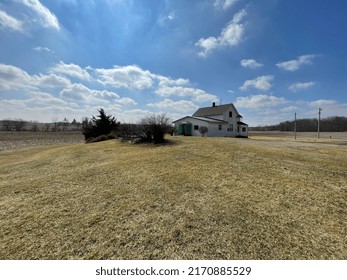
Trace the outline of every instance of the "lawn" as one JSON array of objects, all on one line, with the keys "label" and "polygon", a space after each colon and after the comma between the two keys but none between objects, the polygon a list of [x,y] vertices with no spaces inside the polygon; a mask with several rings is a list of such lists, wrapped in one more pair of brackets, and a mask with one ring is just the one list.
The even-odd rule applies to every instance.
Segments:
[{"label": "lawn", "polygon": [[127,144],[114,140],[90,144],[83,143],[33,147],[0,152],[0,259],[347,259],[347,149],[345,145],[297,142],[269,137],[262,139],[258,137],[246,139],[189,137],[169,137],[169,143],[161,146]]}]

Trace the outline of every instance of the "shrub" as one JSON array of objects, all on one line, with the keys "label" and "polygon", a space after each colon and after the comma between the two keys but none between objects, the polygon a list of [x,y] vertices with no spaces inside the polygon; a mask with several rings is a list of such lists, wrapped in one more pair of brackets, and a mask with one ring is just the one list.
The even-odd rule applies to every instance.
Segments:
[{"label": "shrub", "polygon": [[165,142],[164,135],[169,132],[170,124],[170,120],[165,114],[161,114],[159,115],[154,115],[148,116],[144,118],[140,121],[139,131],[142,142],[147,142],[157,144]]},{"label": "shrub", "polygon": [[204,126],[200,126],[199,129],[199,131],[202,135],[203,136],[208,132],[208,128]]},{"label": "shrub", "polygon": [[97,137],[93,138],[88,138],[90,139],[86,140],[86,143],[92,143],[104,141],[112,139],[116,139],[116,136],[112,134],[107,134],[109,135],[101,135]]}]

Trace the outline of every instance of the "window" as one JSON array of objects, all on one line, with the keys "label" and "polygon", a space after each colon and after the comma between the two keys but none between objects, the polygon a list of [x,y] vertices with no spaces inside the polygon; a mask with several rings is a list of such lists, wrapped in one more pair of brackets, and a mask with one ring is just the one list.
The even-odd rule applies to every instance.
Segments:
[{"label": "window", "polygon": [[230,124],[227,129],[227,131],[233,131],[233,124]]},{"label": "window", "polygon": [[231,119],[232,115],[232,111],[229,111],[229,116]]},{"label": "window", "polygon": [[246,127],[242,127],[242,132],[246,132],[246,130],[247,132]]},{"label": "window", "polygon": [[194,130],[199,130],[199,126],[198,125],[194,125]]},{"label": "window", "polygon": [[220,123],[218,126],[218,130],[222,130],[222,125]]}]

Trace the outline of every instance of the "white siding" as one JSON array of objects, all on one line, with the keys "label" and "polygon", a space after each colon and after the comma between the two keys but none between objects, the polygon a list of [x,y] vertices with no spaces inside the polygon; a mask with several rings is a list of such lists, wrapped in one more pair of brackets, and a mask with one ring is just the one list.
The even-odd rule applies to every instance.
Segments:
[{"label": "white siding", "polygon": [[[248,136],[248,129],[247,125],[238,125],[238,121],[240,121],[238,114],[234,106],[229,106],[228,110],[225,110],[224,114],[218,115],[210,115],[205,117],[228,122],[222,124],[222,130],[219,130],[219,123],[206,121],[193,118],[188,116],[175,123],[176,128],[178,129],[179,123],[187,122],[192,124],[192,136],[202,136],[199,130],[194,130],[194,126],[198,125],[199,127],[204,126],[208,128],[208,132],[204,136],[217,137],[229,137],[244,136]],[[228,131],[228,128],[232,125],[233,129],[232,131]],[[232,117],[229,117],[229,112],[232,112]],[[242,132],[243,128],[247,128],[245,132]]]}]

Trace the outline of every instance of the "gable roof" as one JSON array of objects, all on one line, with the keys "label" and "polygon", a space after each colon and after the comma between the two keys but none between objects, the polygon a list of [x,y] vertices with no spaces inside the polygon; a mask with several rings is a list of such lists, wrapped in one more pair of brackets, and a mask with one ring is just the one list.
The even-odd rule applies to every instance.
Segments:
[{"label": "gable roof", "polygon": [[242,117],[238,112],[235,107],[231,102],[230,104],[218,105],[208,107],[200,108],[192,115],[195,117],[203,117],[217,115],[222,115],[231,107],[236,111],[237,115],[237,117]]}]

